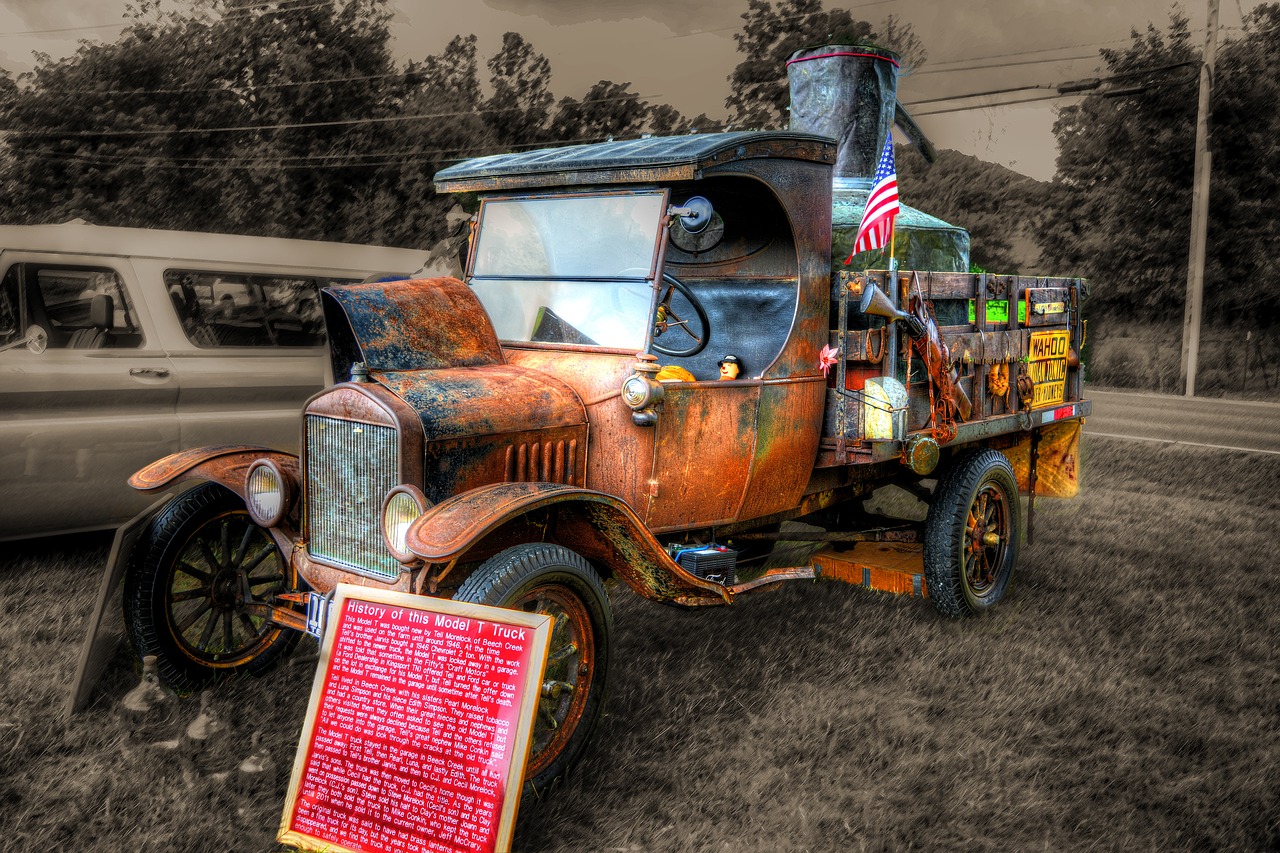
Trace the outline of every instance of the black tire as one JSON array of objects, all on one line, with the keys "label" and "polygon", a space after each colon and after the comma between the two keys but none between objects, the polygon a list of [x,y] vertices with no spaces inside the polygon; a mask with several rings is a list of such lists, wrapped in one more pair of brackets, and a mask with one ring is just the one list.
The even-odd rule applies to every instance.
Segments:
[{"label": "black tire", "polygon": [[267,671],[292,649],[301,635],[244,612],[246,597],[264,601],[274,594],[298,589],[297,577],[267,531],[254,524],[238,496],[219,485],[206,482],[176,497],[158,514],[138,544],[124,587],[124,613],[128,635],[138,656],[156,655],[160,677],[178,692],[191,692],[217,676],[235,673],[259,675]]},{"label": "black tire", "polygon": [[556,617],[543,684],[559,684],[555,696],[543,692],[535,719],[524,793],[540,796],[571,769],[581,755],[602,712],[611,651],[612,615],[610,604],[599,575],[581,556],[557,544],[539,543],[510,547],[486,561],[467,578],[454,596],[455,600],[552,614]]},{"label": "black tire", "polygon": [[1015,475],[1006,457],[996,450],[974,449],[960,453],[940,480],[925,522],[924,569],[930,599],[937,610],[950,617],[970,616],[984,612],[1000,601],[1012,581],[1020,540],[1020,506]]}]

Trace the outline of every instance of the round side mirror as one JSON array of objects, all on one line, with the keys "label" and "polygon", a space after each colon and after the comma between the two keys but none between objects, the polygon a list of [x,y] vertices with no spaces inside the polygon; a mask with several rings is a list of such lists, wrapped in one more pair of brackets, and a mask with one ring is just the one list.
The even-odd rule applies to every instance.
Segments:
[{"label": "round side mirror", "polygon": [[45,329],[38,325],[34,325],[29,328],[25,339],[28,350],[36,354],[41,354],[47,349],[48,341],[48,335]]},{"label": "round side mirror", "polygon": [[47,348],[48,334],[40,325],[32,325],[28,330],[26,334],[21,338],[0,346],[0,351],[11,349],[24,346],[30,351],[36,354],[43,353]]}]

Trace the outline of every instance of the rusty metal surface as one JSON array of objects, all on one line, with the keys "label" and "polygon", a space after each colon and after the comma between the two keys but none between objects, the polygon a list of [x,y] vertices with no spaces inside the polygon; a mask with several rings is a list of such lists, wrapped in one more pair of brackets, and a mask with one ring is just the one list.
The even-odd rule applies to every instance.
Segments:
[{"label": "rusty metal surface", "polygon": [[425,495],[433,502],[438,503],[464,491],[489,484],[507,482],[536,482],[583,486],[586,463],[587,428],[584,423],[567,427],[512,432],[497,436],[480,435],[433,441],[425,445],[422,463]]},{"label": "rusty metal surface", "polygon": [[656,429],[657,437],[647,505],[641,504],[647,525],[656,532],[725,523],[737,520],[755,454],[761,383],[757,382],[711,382],[667,387]]},{"label": "rusty metal surface", "polygon": [[347,569],[341,569],[312,560],[306,551],[304,542],[298,538],[288,544],[291,563],[300,576],[317,592],[326,593],[333,589],[338,583],[346,583],[396,591],[414,592],[414,572],[406,568],[392,581],[381,578],[366,576]]},{"label": "rusty metal surface", "polygon": [[639,594],[651,600],[688,606],[714,606],[732,603],[732,590],[696,577],[672,560],[629,508],[617,501],[598,501],[575,507],[566,507],[555,524],[556,537],[589,559],[606,567]]},{"label": "rusty metal surface", "polygon": [[695,179],[699,171],[714,165],[758,158],[811,160],[830,164],[835,161],[836,147],[833,139],[809,133],[769,131],[699,134],[674,137],[658,137],[503,154],[469,160],[437,172],[434,181],[438,192],[455,192],[514,188],[684,181]]},{"label": "rusty metal surface", "polygon": [[538,428],[586,425],[586,415],[582,402],[569,386],[553,376],[516,365],[492,364],[483,366],[374,374],[376,380],[417,412],[425,440],[498,435]]},{"label": "rusty metal surface", "polygon": [[262,459],[270,459],[293,484],[295,495],[302,480],[297,456],[263,447],[254,447],[249,444],[225,445],[217,447],[200,447],[168,456],[147,466],[129,479],[129,484],[140,491],[147,492],[192,479],[206,480],[223,485],[242,498],[244,497],[244,478],[255,461]]},{"label": "rusty metal surface", "polygon": [[776,513],[797,505],[809,482],[820,439],[825,397],[825,379],[817,374],[794,383],[766,383],[762,389],[760,408],[756,426],[756,442],[748,487],[737,517],[745,519]]},{"label": "rusty metal surface", "polygon": [[262,455],[276,453],[269,448],[253,445],[218,445],[190,449],[166,456],[150,464],[133,474],[127,481],[132,488],[142,491],[149,491],[163,487],[177,481],[181,474],[205,462],[223,457],[247,453]]},{"label": "rusty metal surface", "polygon": [[622,401],[620,391],[623,382],[632,372],[636,357],[602,353],[593,354],[590,358],[569,356],[544,349],[507,346],[506,355],[509,362],[556,377],[574,389],[584,403],[589,429],[583,486],[618,497],[633,507],[644,506],[648,495],[647,480],[652,469],[655,438],[655,429],[637,426],[632,419],[632,411]]},{"label": "rusty metal surface", "polygon": [[417,419],[413,417],[405,418],[403,413],[408,411],[407,407],[396,405],[397,401],[383,394],[378,394],[378,390],[366,383],[361,385],[349,384],[338,384],[311,398],[305,406],[306,413],[366,423],[397,427],[403,422],[412,423]]},{"label": "rusty metal surface", "polygon": [[557,512],[546,528],[548,541],[556,541],[603,565],[609,573],[616,574],[642,595],[657,600],[670,600],[679,595],[692,596],[713,603],[725,603],[731,597],[722,586],[696,577],[674,562],[627,504],[610,495],[561,485],[538,483],[508,483],[477,488],[454,497],[428,510],[410,529],[407,542],[411,551],[431,563],[448,563],[464,555],[486,537],[514,519],[551,507]]},{"label": "rusty metal surface", "polygon": [[[1035,492],[1038,497],[1074,498],[1079,492],[1080,461],[1079,444],[1081,429],[1081,420],[1068,420],[1052,424],[1041,429],[1037,450]],[[1031,437],[1028,433],[1018,444],[1001,450],[1011,463],[1021,494],[1028,494],[1031,486]]]},{"label": "rusty metal surface", "polygon": [[767,570],[758,576],[748,581],[731,585],[730,589],[735,597],[747,592],[791,580],[814,580],[817,576],[815,568],[811,566],[784,568],[775,568]]},{"label": "rusty metal surface", "polygon": [[[436,278],[393,282],[383,282],[325,290],[325,294],[340,306],[362,359],[372,371],[403,371],[497,364],[502,363],[502,352],[488,317],[479,301],[468,287],[456,279]],[[331,329],[330,334],[341,339],[347,330]],[[335,364],[335,375],[342,379],[344,375]]]},{"label": "rusty metal surface", "polygon": [[307,629],[307,618],[305,612],[293,609],[289,607],[257,602],[243,605],[242,612],[248,616],[256,616],[267,620],[274,624],[304,633]]},{"label": "rusty metal surface", "polygon": [[427,510],[410,528],[407,538],[408,549],[430,563],[448,562],[496,527],[515,515],[529,512],[573,493],[590,496],[587,500],[599,499],[606,496],[560,484],[528,483],[508,483],[481,487],[455,496]]}]

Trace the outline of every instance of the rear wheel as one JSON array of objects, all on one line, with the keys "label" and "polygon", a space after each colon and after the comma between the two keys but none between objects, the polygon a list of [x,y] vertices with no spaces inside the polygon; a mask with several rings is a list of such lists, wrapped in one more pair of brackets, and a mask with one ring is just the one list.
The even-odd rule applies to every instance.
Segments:
[{"label": "rear wheel", "polygon": [[526,792],[541,794],[569,771],[581,755],[602,710],[609,663],[613,615],[599,575],[581,556],[563,547],[546,543],[517,545],[490,558],[466,579],[454,599],[549,615],[554,619],[544,678],[532,732],[529,761],[525,772]]},{"label": "rear wheel", "polygon": [[173,499],[153,521],[129,573],[124,592],[125,619],[131,641],[139,656],[156,655],[161,679],[179,691],[192,691],[218,675],[233,673],[261,674],[278,662],[298,641],[299,633],[279,626],[246,611],[246,606],[298,588],[297,577],[267,531],[254,524],[240,499],[222,486],[207,482]]},{"label": "rear wheel", "polygon": [[1004,596],[1012,579],[1019,547],[1019,523],[1020,507],[1015,476],[1007,457],[995,450],[977,449],[960,454],[939,482],[925,525],[924,570],[931,601],[941,613],[954,617],[974,615],[991,608]]}]

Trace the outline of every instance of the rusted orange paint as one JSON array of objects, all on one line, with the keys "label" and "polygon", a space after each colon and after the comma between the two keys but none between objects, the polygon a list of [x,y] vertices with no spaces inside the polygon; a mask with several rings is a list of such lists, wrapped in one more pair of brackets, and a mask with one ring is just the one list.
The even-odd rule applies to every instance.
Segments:
[{"label": "rusted orange paint", "polygon": [[454,278],[434,278],[408,281],[374,283],[326,290],[325,294],[339,304],[359,348],[362,359],[370,369],[389,371],[423,370],[502,363],[502,352],[486,312],[469,287]]},{"label": "rusted orange paint", "polygon": [[[293,474],[297,473],[296,457],[256,445],[220,445],[189,449],[162,458],[148,465],[132,475],[128,481],[132,488],[143,491],[155,490],[184,479],[183,475],[199,467],[203,472],[215,475],[203,477],[225,483],[228,479],[227,470],[241,470],[241,479],[252,459],[264,456],[270,456],[278,461],[289,459],[294,461],[282,463],[293,467]],[[243,461],[246,454],[252,457],[248,462]]]},{"label": "rusted orange paint", "polygon": [[466,558],[468,550],[509,521],[549,508],[558,511],[548,524],[550,540],[565,542],[589,559],[598,559],[642,595],[657,600],[670,600],[679,594],[721,604],[728,600],[722,586],[695,577],[671,559],[629,506],[612,496],[568,486],[543,483],[505,483],[481,487],[464,492],[428,510],[409,530],[407,542],[411,551],[429,563],[442,564]]},{"label": "rusted orange paint", "polygon": [[[1039,497],[1071,498],[1077,496],[1079,489],[1080,464],[1079,443],[1081,432],[1081,421],[1073,420],[1046,426],[1041,430],[1037,448],[1036,480],[1035,493]],[[1002,450],[1011,463],[1021,492],[1025,495],[1030,492],[1030,460],[1031,438],[1028,434],[1016,445]]]},{"label": "rusted orange paint", "polygon": [[656,449],[649,481],[651,488],[645,510],[646,523],[654,532],[725,523],[737,520],[756,448],[756,423],[762,383],[758,382],[705,382],[668,388],[656,429]]},{"label": "rusted orange paint", "polygon": [[894,594],[927,597],[928,591],[924,576],[922,553],[917,545],[890,542],[860,543],[849,551],[839,552],[824,550],[813,555],[812,560],[821,578],[838,581]]}]

